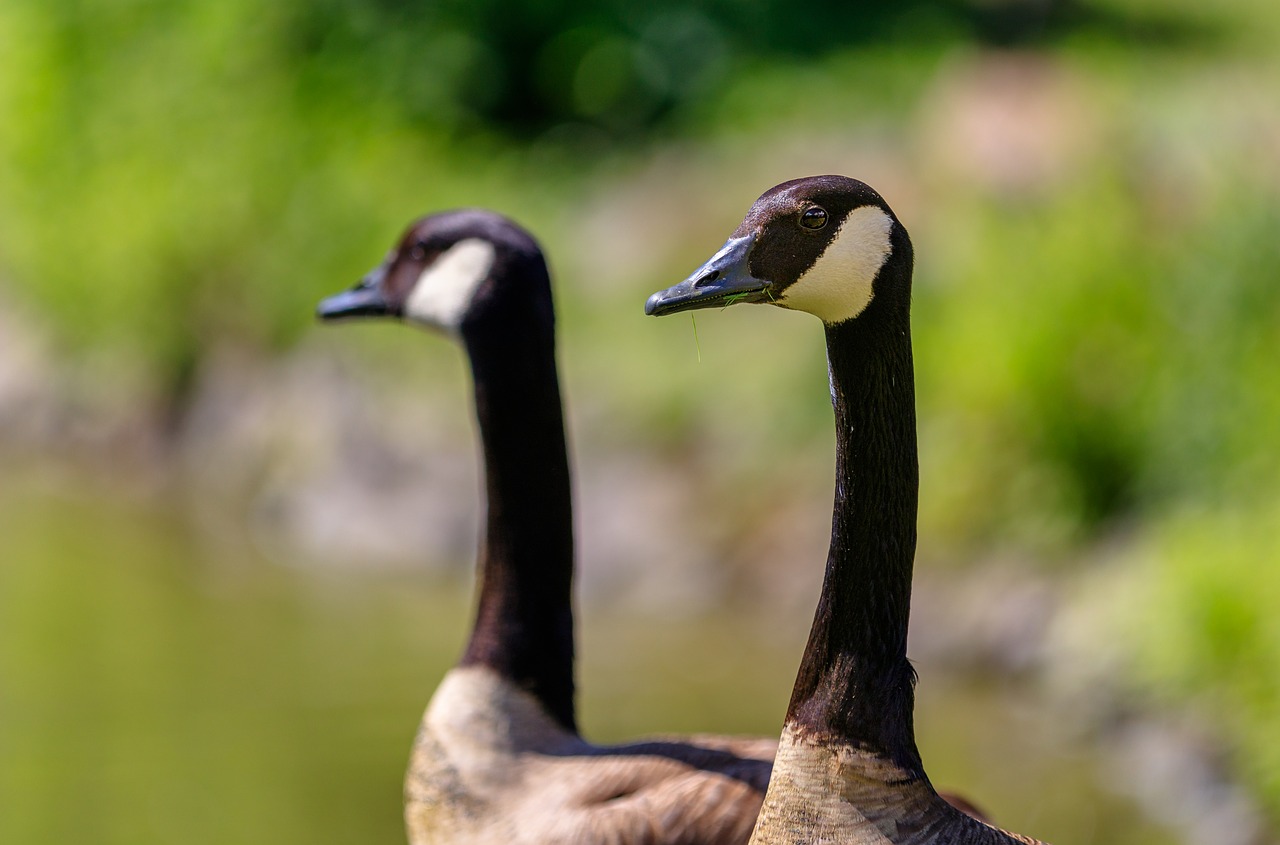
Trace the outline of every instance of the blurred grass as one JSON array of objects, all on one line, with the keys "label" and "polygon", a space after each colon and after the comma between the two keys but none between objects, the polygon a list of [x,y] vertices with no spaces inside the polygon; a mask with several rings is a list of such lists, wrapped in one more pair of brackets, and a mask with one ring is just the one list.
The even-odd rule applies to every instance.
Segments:
[{"label": "blurred grass", "polygon": [[[643,295],[679,279],[722,241],[760,190],[805,172],[844,171],[880,187],[908,224],[917,246],[915,329],[922,430],[922,556],[957,563],[1010,546],[1049,566],[1132,528],[1154,548],[1149,599],[1130,607],[1135,685],[1181,701],[1211,701],[1254,787],[1280,819],[1280,739],[1271,720],[1280,678],[1273,581],[1280,473],[1275,438],[1280,412],[1280,104],[1280,7],[1264,2],[905,3],[890,11],[856,3],[811,19],[781,3],[630,6],[567,3],[513,10],[496,3],[441,3],[412,12],[390,4],[194,3],[9,0],[0,9],[0,286],[55,333],[60,354],[94,374],[95,361],[115,361],[141,398],[157,396],[180,416],[210,355],[228,344],[268,358],[306,333],[316,298],[348,283],[377,259],[409,217],[443,207],[484,204],[527,222],[548,248],[557,280],[568,396],[599,439],[726,466],[740,478],[763,478],[785,443],[799,452],[778,474],[825,466],[829,425],[820,334],[806,318],[745,309],[700,319],[701,365],[688,322],[644,320]],[[84,553],[53,528],[14,554],[55,563]],[[145,638],[121,645],[163,675],[195,641],[169,652]],[[401,347],[373,332],[352,334],[353,354],[391,366]],[[72,753],[83,738],[34,734]],[[64,585],[34,582],[23,594],[59,595]],[[145,582],[119,602],[147,601]],[[129,713],[109,715],[129,737]]]}]

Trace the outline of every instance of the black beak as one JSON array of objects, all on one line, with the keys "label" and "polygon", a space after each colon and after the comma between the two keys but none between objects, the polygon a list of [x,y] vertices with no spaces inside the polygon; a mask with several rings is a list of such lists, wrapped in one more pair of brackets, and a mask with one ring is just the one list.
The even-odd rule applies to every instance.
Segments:
[{"label": "black beak", "polygon": [[768,294],[769,283],[753,277],[748,268],[748,257],[754,241],[754,235],[730,239],[713,257],[681,283],[650,296],[645,305],[645,314],[660,316],[688,310],[727,305],[743,302],[755,303],[770,301]]},{"label": "black beak", "polygon": [[382,284],[385,274],[385,268],[381,266],[366,275],[357,286],[347,291],[326,298],[318,305],[316,313],[320,319],[328,321],[357,317],[387,316],[395,313],[382,292]]}]

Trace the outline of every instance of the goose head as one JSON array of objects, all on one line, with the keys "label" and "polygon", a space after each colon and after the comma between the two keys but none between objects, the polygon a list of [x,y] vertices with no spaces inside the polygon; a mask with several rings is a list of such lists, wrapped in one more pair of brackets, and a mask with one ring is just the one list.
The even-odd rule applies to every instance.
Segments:
[{"label": "goose head", "polygon": [[684,281],[647,299],[646,314],[662,315],[741,302],[762,303],[812,313],[830,326],[856,318],[874,304],[909,307],[912,254],[909,238],[889,206],[876,191],[860,181],[842,176],[816,176],[785,182],[763,193],[723,247]]},{"label": "goose head", "polygon": [[365,275],[354,288],[322,300],[316,314],[327,321],[359,317],[391,317],[461,338],[484,326],[493,327],[507,319],[553,321],[549,279],[544,258],[535,240],[517,224],[495,213],[474,208],[427,215],[409,226],[381,264]]}]

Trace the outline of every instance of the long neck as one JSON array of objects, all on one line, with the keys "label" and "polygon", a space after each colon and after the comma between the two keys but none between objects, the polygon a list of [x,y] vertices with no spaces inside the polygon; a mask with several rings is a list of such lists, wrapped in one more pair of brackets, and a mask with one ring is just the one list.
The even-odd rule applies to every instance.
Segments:
[{"label": "long neck", "polygon": [[823,588],[787,715],[787,723],[804,736],[845,743],[883,756],[914,776],[924,777],[913,733],[914,673],[906,657],[911,581],[916,538],[918,474],[912,357],[908,309],[875,311],[875,305],[860,317],[826,329],[836,433],[836,485],[831,541]]},{"label": "long neck", "polygon": [[913,370],[908,311],[868,310],[863,316],[826,330],[836,430],[837,465],[832,537],[821,595],[789,708],[773,776],[752,839],[752,845],[776,845],[821,839],[855,845],[892,842],[901,845],[982,845],[1043,844],[978,822],[943,801],[927,780],[913,736],[914,672],[906,658],[911,583],[916,537],[918,478]]},{"label": "long neck", "polygon": [[567,729],[576,731],[574,702],[572,597],[573,551],[570,479],[554,348],[554,330],[549,317],[545,320],[511,320],[488,332],[466,337],[474,377],[475,405],[483,451],[487,513],[479,559],[479,596],[476,623],[460,665],[485,665],[537,697],[551,716]]}]

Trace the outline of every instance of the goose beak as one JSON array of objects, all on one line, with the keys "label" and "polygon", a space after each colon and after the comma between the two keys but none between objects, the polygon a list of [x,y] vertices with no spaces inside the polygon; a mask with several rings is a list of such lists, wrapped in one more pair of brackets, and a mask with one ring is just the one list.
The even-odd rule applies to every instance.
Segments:
[{"label": "goose beak", "polygon": [[738,302],[752,303],[770,301],[767,292],[769,283],[753,277],[748,268],[748,257],[754,242],[754,235],[731,239],[708,261],[681,283],[650,296],[645,305],[646,315],[662,316],[683,311],[734,304]]},{"label": "goose beak", "polygon": [[329,297],[321,301],[317,308],[317,317],[326,321],[365,316],[385,316],[393,314],[394,310],[382,293],[382,283],[385,276],[385,268],[380,266],[369,273],[352,289]]}]

